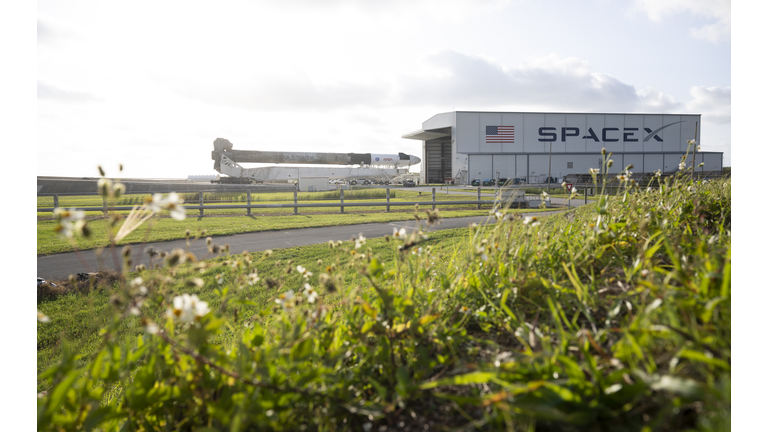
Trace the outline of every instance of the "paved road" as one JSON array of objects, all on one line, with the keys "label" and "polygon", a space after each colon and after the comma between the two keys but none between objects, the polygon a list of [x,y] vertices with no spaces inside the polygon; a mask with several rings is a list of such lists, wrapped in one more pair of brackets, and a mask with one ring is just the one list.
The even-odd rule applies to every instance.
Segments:
[{"label": "paved road", "polygon": [[[297,229],[240,234],[214,238],[214,244],[230,244],[230,253],[239,253],[245,250],[252,252],[324,243],[330,240],[347,240],[361,233],[367,238],[375,238],[393,234],[393,229],[405,228],[410,231],[417,228],[417,220],[383,223],[374,223],[340,226]],[[101,258],[97,257],[94,249],[77,253],[64,253],[40,257],[37,260],[37,276],[52,280],[64,280],[71,274],[114,268],[114,261],[109,250],[105,251]],[[186,248],[186,240],[166,241],[133,246],[134,265],[141,263],[148,265],[148,255],[142,252],[151,246],[156,250],[170,251],[176,248]],[[441,219],[441,224],[430,228],[427,231],[466,227],[473,223],[486,223],[488,216]],[[205,257],[207,253],[207,246],[202,238],[191,245],[189,250],[199,258]],[[526,215],[544,216],[555,212],[527,213]],[[140,263],[136,258],[140,252],[142,256]],[[553,199],[554,204],[559,200]]]}]

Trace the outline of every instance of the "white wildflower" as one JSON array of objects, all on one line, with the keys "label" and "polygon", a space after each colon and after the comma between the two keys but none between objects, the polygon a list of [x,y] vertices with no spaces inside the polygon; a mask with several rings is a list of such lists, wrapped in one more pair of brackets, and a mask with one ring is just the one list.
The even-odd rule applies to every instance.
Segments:
[{"label": "white wildflower", "polygon": [[45,322],[49,322],[51,321],[49,317],[40,311],[38,309],[37,314],[37,321],[45,323]]},{"label": "white wildflower", "polygon": [[79,232],[85,224],[84,218],[85,216],[85,211],[79,211],[73,208],[68,210],[61,208],[56,208],[54,211],[54,215],[58,223],[54,230],[60,235],[64,237],[71,238],[74,232]]},{"label": "white wildflower", "polygon": [[399,230],[396,228],[393,229],[393,236],[396,238],[403,238],[407,235],[407,231],[404,227]]},{"label": "white wildflower", "polygon": [[355,238],[355,249],[358,249],[364,245],[366,241],[366,239],[363,235],[361,232],[356,240]]},{"label": "white wildflower", "polygon": [[538,218],[535,216],[527,216],[529,217],[525,217],[523,223],[524,225],[528,225],[534,227],[539,225]]},{"label": "white wildflower", "polygon": [[199,319],[209,313],[208,303],[200,300],[196,295],[182,294],[184,295],[174,297],[173,302],[173,307],[167,310],[167,316],[180,320],[186,324]]},{"label": "white wildflower", "polygon": [[307,283],[305,283],[304,286],[304,294],[307,299],[308,303],[314,303],[318,295],[317,291],[311,286]]},{"label": "white wildflower", "polygon": [[186,217],[186,210],[182,205],[184,201],[175,192],[171,192],[168,196],[164,202],[164,207],[168,208],[169,211],[172,218],[178,220],[184,220]]},{"label": "white wildflower", "polygon": [[589,168],[589,174],[594,175],[598,174],[599,172],[599,170],[594,168]]},{"label": "white wildflower", "polygon": [[284,309],[289,308],[291,307],[290,300],[292,300],[294,296],[294,294],[293,290],[288,290],[287,292],[281,293],[275,301],[278,305],[281,305]]},{"label": "white wildflower", "polygon": [[151,334],[155,334],[159,331],[159,327],[156,323],[149,321],[151,322],[147,322],[147,323],[144,327],[147,333]]},{"label": "white wildflower", "polygon": [[471,311],[472,310],[468,307],[466,306],[462,306],[459,308],[459,312],[466,314],[470,313]]},{"label": "white wildflower", "polygon": [[260,279],[256,271],[254,271],[247,276],[248,284],[250,286],[252,286],[257,283]]},{"label": "white wildflower", "polygon": [[163,202],[162,194],[156,193],[151,196],[145,199],[145,203],[148,209],[149,210],[156,213],[160,212],[162,208]]},{"label": "white wildflower", "polygon": [[300,265],[296,267],[297,272],[303,275],[304,278],[307,279],[312,276],[313,273],[308,271],[307,269]]}]

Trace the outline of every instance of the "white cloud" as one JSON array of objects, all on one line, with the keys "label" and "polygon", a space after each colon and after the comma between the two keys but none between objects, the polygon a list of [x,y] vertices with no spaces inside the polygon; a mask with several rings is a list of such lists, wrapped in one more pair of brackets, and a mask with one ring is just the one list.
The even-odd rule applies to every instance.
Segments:
[{"label": "white cloud", "polygon": [[688,31],[692,37],[713,42],[726,41],[730,39],[731,29],[731,0],[635,0],[631,12],[644,12],[651,21],[660,22],[665,18],[680,13],[689,13],[711,19],[715,19],[714,23],[697,28],[692,28]]},{"label": "white cloud", "polygon": [[647,87],[637,92],[640,99],[640,105],[646,107],[640,111],[669,112],[673,112],[681,108],[681,104],[675,101],[673,97],[650,87]]},{"label": "white cloud", "polygon": [[51,100],[63,103],[82,103],[100,101],[101,99],[89,93],[80,91],[68,90],[38,81],[37,86],[37,98],[44,100]]},{"label": "white cloud", "polygon": [[282,76],[257,76],[250,80],[240,81],[223,80],[217,79],[210,81],[169,82],[175,93],[183,97],[207,103],[253,110],[300,110],[298,111],[348,108],[363,105],[379,105],[387,95],[387,86],[380,83],[363,83],[347,81],[325,82],[315,80],[302,73],[289,73]]},{"label": "white cloud", "polygon": [[649,87],[637,92],[634,87],[608,74],[593,71],[589,62],[574,57],[562,58],[555,54],[533,59],[519,66],[505,67],[490,60],[453,51],[443,51],[426,57],[425,62],[434,68],[429,72],[416,76],[401,77],[398,82],[404,104],[430,104],[455,107],[471,105],[486,107],[523,110],[535,108],[555,110],[633,112],[645,111],[668,112],[682,107],[671,97]]},{"label": "white cloud", "polygon": [[686,104],[686,108],[689,112],[702,113],[702,121],[711,122],[717,124],[726,124],[731,122],[731,87],[713,87],[695,86],[691,88],[690,93],[693,99]]}]

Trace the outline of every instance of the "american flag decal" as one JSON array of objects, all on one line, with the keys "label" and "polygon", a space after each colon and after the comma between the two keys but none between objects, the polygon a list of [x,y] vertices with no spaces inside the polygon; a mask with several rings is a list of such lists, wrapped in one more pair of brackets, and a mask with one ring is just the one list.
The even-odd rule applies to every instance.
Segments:
[{"label": "american flag decal", "polygon": [[514,143],[514,126],[486,126],[486,133],[485,137],[486,143]]}]

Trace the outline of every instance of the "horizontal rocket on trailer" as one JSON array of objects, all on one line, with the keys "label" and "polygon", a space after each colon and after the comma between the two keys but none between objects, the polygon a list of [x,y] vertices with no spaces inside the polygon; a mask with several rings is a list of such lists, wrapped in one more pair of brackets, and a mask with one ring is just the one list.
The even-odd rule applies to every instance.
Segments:
[{"label": "horizontal rocket on trailer", "polygon": [[233,150],[233,144],[226,139],[218,138],[214,142],[214,149],[212,153],[212,159],[216,161],[214,167],[218,172],[221,157],[225,156],[231,160],[238,163],[315,164],[323,165],[327,164],[336,165],[373,165],[395,167],[405,167],[420,164],[421,158],[403,153],[393,154],[352,153],[294,152],[257,151],[247,150]]}]

